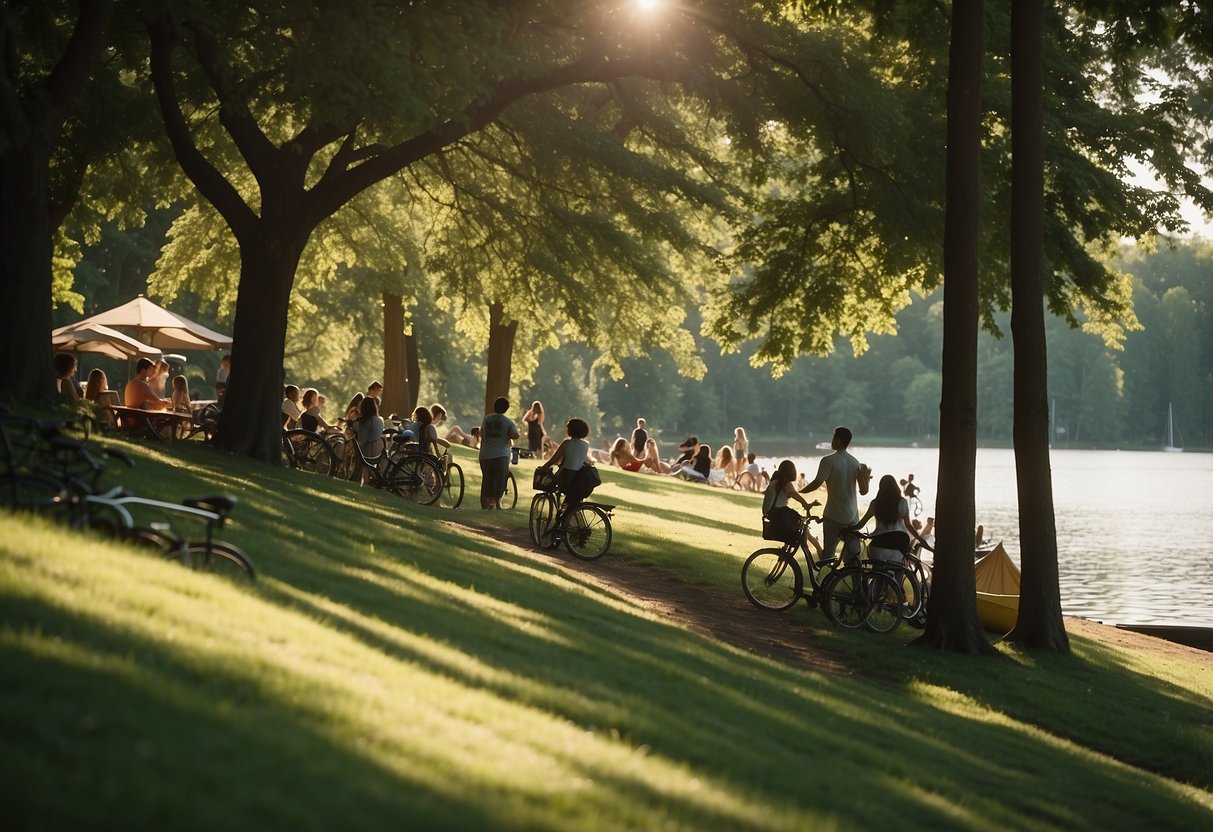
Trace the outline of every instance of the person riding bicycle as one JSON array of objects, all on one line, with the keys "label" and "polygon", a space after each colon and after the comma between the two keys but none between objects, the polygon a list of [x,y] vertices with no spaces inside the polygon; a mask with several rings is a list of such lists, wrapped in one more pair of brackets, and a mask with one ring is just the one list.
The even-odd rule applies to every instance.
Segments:
[{"label": "person riding bicycle", "polygon": [[[803,517],[787,504],[789,499],[795,499],[805,507],[807,514],[813,505],[819,505],[818,501],[808,502],[796,491],[795,483],[797,476],[795,467],[791,460],[784,460],[780,464],[764,493],[763,504],[763,514],[778,539],[790,542],[799,538]],[[821,545],[805,525],[804,533],[799,542],[810,564],[821,555]],[[810,545],[816,554],[810,556]]]},{"label": "person riding bicycle", "polygon": [[560,490],[565,496],[566,508],[571,508],[587,498],[593,490],[593,485],[586,482],[587,476],[581,472],[583,468],[592,465],[589,459],[590,445],[586,439],[589,434],[589,425],[579,417],[568,420],[566,427],[567,437],[558,447],[541,467],[548,468],[559,466],[557,477]]},{"label": "person riding bicycle", "polygon": [[910,545],[910,539],[913,538],[930,550],[929,545],[910,521],[908,501],[903,497],[897,481],[892,475],[883,475],[879,481],[877,494],[870,503],[867,511],[859,521],[850,528],[859,529],[866,525],[869,520],[875,518],[876,524],[871,536],[867,552],[868,560],[901,561]]}]

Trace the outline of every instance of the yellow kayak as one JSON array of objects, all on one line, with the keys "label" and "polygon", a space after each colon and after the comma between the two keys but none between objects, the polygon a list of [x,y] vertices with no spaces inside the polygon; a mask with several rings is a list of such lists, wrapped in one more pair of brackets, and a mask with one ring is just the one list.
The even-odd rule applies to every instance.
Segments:
[{"label": "yellow kayak", "polygon": [[1020,585],[1020,571],[1011,560],[1000,542],[991,552],[975,563],[975,580],[977,593],[977,609],[980,621],[987,630],[1004,634],[1013,629],[1017,619]]}]

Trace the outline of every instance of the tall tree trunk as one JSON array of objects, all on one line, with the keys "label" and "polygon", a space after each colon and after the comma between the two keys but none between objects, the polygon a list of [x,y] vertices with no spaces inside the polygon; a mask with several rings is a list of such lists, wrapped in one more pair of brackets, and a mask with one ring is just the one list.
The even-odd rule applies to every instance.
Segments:
[{"label": "tall tree trunk", "polygon": [[418,406],[420,379],[419,357],[417,343],[416,331],[414,327],[408,332],[403,335],[404,360],[406,371],[406,383],[407,394],[406,411],[411,412]]},{"label": "tall tree trunk", "polygon": [[299,260],[311,228],[274,229],[241,241],[241,270],[233,332],[232,369],[216,439],[217,444],[224,449],[275,464],[281,464],[281,420],[280,405],[283,395],[284,371],[281,359],[284,354],[290,294]]},{"label": "tall tree trunk", "polygon": [[1043,149],[1042,0],[1023,0],[1012,5],[1012,172],[1011,245],[1012,330],[1014,351],[1014,434],[1022,566],[1022,579],[1018,619],[1009,639],[1028,647],[1066,652],[1070,651],[1061,611],[1055,520],[1050,469],[1047,358],[1044,312],[1043,191]]},{"label": "tall tree trunk", "polygon": [[48,177],[49,162],[68,116],[96,65],[112,10],[112,0],[82,0],[76,25],[61,56],[48,76],[31,79],[17,69],[18,43],[22,38],[20,10],[10,7],[0,14],[0,174],[0,282],[6,294],[0,310],[0,398],[17,403],[51,399],[54,379],[49,342],[52,317],[52,224]]},{"label": "tall tree trunk", "polygon": [[508,396],[511,377],[512,353],[517,327],[517,321],[503,322],[504,311],[502,303],[495,302],[490,305],[490,324],[486,382],[485,413],[493,413],[493,402],[497,397]]},{"label": "tall tree trunk", "polygon": [[5,301],[0,310],[0,356],[0,396],[10,402],[32,402],[50,399],[54,390],[54,376],[51,365],[50,332],[52,325],[52,248],[47,199],[47,178],[49,149],[28,141],[23,147],[8,147],[0,158],[0,245],[4,254],[0,258],[0,285],[5,286]]},{"label": "tall tree trunk", "polygon": [[955,0],[952,7],[948,93],[942,386],[935,567],[926,628],[917,643],[962,653],[994,653],[979,624],[976,608],[974,571],[976,422],[976,378],[978,315],[978,280],[979,190],[983,8],[981,0]]},{"label": "tall tree trunk", "polygon": [[385,415],[394,413],[404,417],[413,411],[408,388],[408,374],[405,345],[403,304],[401,295],[383,291],[383,319],[384,335],[383,410]]}]

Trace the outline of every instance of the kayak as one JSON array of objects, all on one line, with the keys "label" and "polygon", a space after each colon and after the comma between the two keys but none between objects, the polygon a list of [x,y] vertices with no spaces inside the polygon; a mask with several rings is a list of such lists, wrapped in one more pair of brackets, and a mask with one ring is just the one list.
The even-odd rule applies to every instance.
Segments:
[{"label": "kayak", "polygon": [[1020,571],[1011,560],[1000,542],[974,565],[978,615],[983,626],[989,631],[1005,634],[1014,628],[1017,618],[1020,587]]}]

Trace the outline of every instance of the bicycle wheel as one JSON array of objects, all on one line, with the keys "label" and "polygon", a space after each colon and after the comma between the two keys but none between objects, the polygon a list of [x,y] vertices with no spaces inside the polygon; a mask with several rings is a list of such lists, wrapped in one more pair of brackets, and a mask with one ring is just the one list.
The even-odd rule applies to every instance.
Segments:
[{"label": "bicycle wheel", "polygon": [[864,624],[871,632],[886,634],[896,630],[903,620],[902,612],[905,605],[905,599],[895,577],[885,571],[864,570],[864,590],[868,604]]},{"label": "bicycle wheel", "polygon": [[388,489],[396,494],[421,505],[432,505],[439,499],[443,486],[442,473],[437,463],[428,457],[417,455],[406,455],[390,461],[388,472],[385,476]]},{"label": "bicycle wheel", "polygon": [[832,623],[848,629],[853,629],[862,626],[867,616],[867,605],[863,581],[863,570],[857,565],[836,570],[826,581],[822,591],[825,602],[824,607],[827,616]]},{"label": "bicycle wheel", "polygon": [[337,458],[330,445],[319,434],[301,429],[285,431],[283,437],[284,459],[291,468],[330,477],[337,466]]},{"label": "bicycle wheel", "polygon": [[546,492],[541,492],[534,496],[531,505],[529,523],[531,538],[535,545],[546,548],[550,545],[554,528],[555,511],[556,505],[554,497]]},{"label": "bicycle wheel", "polygon": [[899,563],[888,565],[888,573],[898,586],[904,598],[904,605],[901,612],[902,618],[908,621],[913,621],[920,616],[925,605],[926,597],[915,571]]},{"label": "bicycle wheel", "polygon": [[518,493],[517,486],[517,482],[512,471],[507,474],[506,489],[500,500],[500,505],[502,509],[511,510],[516,506]]},{"label": "bicycle wheel", "polygon": [[213,542],[208,549],[207,544],[188,544],[184,551],[177,549],[169,553],[169,557],[184,563],[187,567],[197,571],[211,573],[233,578],[255,580],[256,574],[252,561],[240,550],[234,546],[221,542]]},{"label": "bicycle wheel", "polygon": [[71,507],[70,495],[63,484],[54,479],[38,475],[17,473],[6,476],[0,489],[0,503],[11,510],[66,517]]},{"label": "bicycle wheel", "polygon": [[590,504],[580,504],[566,513],[562,522],[562,532],[566,548],[574,556],[584,560],[594,560],[604,555],[610,547],[612,532],[609,516],[600,507]]},{"label": "bicycle wheel", "polygon": [[743,564],[741,575],[743,591],[751,603],[762,609],[777,611],[789,609],[798,601],[803,592],[803,575],[794,555],[785,557],[785,550],[778,548],[765,548],[753,552]]},{"label": "bicycle wheel", "polygon": [[464,494],[464,476],[461,468],[457,463],[451,462],[447,468],[440,497],[441,505],[448,508],[456,508],[461,504]]}]

